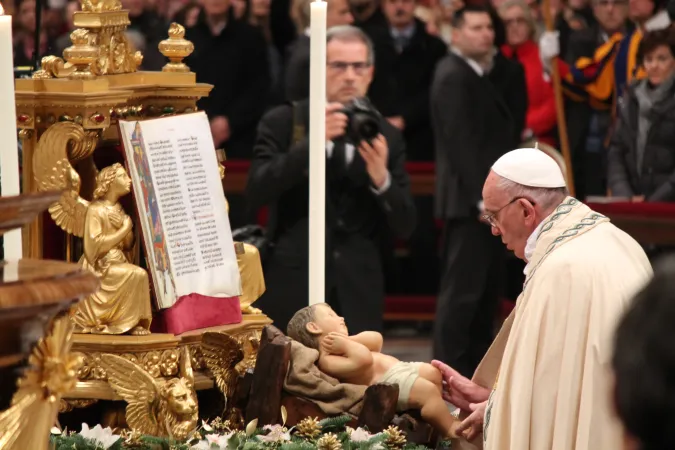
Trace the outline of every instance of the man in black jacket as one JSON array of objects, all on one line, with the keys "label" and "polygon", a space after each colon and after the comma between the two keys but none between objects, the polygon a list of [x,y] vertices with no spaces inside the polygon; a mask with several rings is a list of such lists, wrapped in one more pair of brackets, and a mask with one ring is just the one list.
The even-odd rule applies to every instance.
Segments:
[{"label": "man in black jacket", "polygon": [[186,30],[186,38],[193,42],[195,49],[186,61],[192,71],[197,74],[197,81],[214,85],[210,95],[201,99],[197,105],[208,114],[215,146],[224,147],[228,158],[250,158],[255,136],[256,126],[268,104],[271,83],[267,45],[260,30],[245,22],[236,20],[232,13],[230,0],[205,0],[202,4],[202,11],[195,26]]},{"label": "man in black jacket", "polygon": [[[349,25],[329,29],[327,37],[327,98],[329,103],[326,115],[327,190],[326,200],[326,293],[325,300],[344,317],[352,333],[368,330],[381,330],[384,295],[383,277],[377,241],[385,226],[401,237],[409,236],[415,226],[415,214],[407,174],[404,168],[405,152],[401,134],[384,119],[380,119],[381,135],[370,144],[363,142],[351,143],[344,137],[349,118],[339,111],[353,99],[365,95],[373,75],[373,54],[371,42],[362,31]],[[266,291],[256,305],[272,318],[278,327],[285,328],[293,313],[308,304],[308,178],[309,148],[307,131],[310,124],[307,101],[301,101],[296,106],[284,105],[272,110],[264,116],[260,124],[247,186],[248,199],[256,207],[270,205],[270,225],[268,231],[275,245],[265,265]]]},{"label": "man in black jacket", "polygon": [[513,119],[510,109],[485,72],[492,64],[494,36],[491,17],[486,9],[479,7],[466,7],[455,14],[452,51],[438,64],[431,90],[431,111],[435,140],[436,162],[436,216],[445,220],[441,278],[434,333],[434,357],[444,361],[466,376],[471,376],[492,340],[492,329],[498,298],[499,280],[503,262],[503,246],[491,233],[488,226],[480,222],[482,191],[483,182],[495,160],[513,148]]},{"label": "man in black jacket", "polygon": [[403,132],[409,159],[416,160],[433,160],[433,141],[429,113],[429,90],[436,65],[447,52],[446,44],[438,38],[427,33],[425,24],[414,17],[416,4],[415,0],[383,0],[382,7],[388,26],[365,30],[373,41],[376,58],[376,68],[368,96],[381,113],[395,126]]}]

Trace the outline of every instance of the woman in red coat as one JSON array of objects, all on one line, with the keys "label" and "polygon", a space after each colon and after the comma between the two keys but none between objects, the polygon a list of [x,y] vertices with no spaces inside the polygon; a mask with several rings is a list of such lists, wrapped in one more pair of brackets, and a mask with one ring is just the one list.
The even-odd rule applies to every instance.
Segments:
[{"label": "woman in red coat", "polygon": [[555,136],[556,132],[556,110],[553,86],[550,77],[546,75],[539,54],[538,46],[535,40],[535,22],[531,10],[523,0],[507,0],[499,6],[499,11],[506,28],[506,43],[502,47],[502,51],[505,56],[516,59],[521,63],[525,71],[528,99],[528,107],[526,117],[526,128],[523,132],[523,140],[533,138],[541,142],[556,146]]}]

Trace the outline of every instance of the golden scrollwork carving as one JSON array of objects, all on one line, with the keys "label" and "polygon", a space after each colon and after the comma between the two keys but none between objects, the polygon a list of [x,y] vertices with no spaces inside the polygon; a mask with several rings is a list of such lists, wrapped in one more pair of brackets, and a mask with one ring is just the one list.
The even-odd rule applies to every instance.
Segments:
[{"label": "golden scrollwork carving", "polygon": [[0,414],[0,450],[19,449],[46,450],[48,442],[47,437],[55,420],[59,407],[61,395],[72,389],[75,385],[77,369],[81,363],[81,356],[71,353],[72,325],[67,315],[63,315],[53,321],[51,332],[36,345],[29,359],[29,367],[18,383],[18,389],[13,398],[11,407]]},{"label": "golden scrollwork carving", "polygon": [[108,375],[108,380],[113,390],[127,402],[126,417],[127,423],[133,431],[156,436],[169,436],[181,441],[190,436],[196,428],[198,419],[198,409],[189,352],[184,348],[181,353],[180,364],[181,377],[170,379],[163,383],[153,377],[139,365],[117,355],[103,353],[101,360]]},{"label": "golden scrollwork carving", "polygon": [[[154,378],[175,376],[178,374],[180,358],[180,353],[179,349],[162,350],[134,353],[124,353],[117,355],[128,361],[141,367]],[[102,353],[92,353],[84,354],[83,364],[78,372],[78,379],[81,381],[94,380],[106,381],[109,377],[102,362]],[[191,366],[199,370],[195,365],[191,363]]]},{"label": "golden scrollwork carving", "polygon": [[91,155],[97,146],[99,134],[95,131],[85,131],[81,125],[71,122],[59,122],[49,127],[42,135],[37,145],[33,158],[34,175],[38,191],[60,190],[64,191],[59,201],[49,207],[49,211],[53,220],[65,231],[79,237],[83,236],[84,230],[85,217],[89,202],[81,198],[79,194],[81,185],[80,175],[73,169],[71,163],[85,158]]},{"label": "golden scrollwork carving", "polygon": [[194,51],[194,47],[193,43],[185,39],[185,28],[181,25],[175,22],[170,25],[168,34],[170,38],[160,42],[158,48],[161,53],[170,60],[161,70],[165,72],[189,72],[189,67],[181,61],[190,55]]},{"label": "golden scrollwork carving", "polygon": [[47,79],[56,77],[58,78],[67,77],[76,70],[72,65],[66,66],[65,61],[61,58],[50,54],[49,56],[43,57],[41,61],[41,69],[32,74],[32,79]]}]

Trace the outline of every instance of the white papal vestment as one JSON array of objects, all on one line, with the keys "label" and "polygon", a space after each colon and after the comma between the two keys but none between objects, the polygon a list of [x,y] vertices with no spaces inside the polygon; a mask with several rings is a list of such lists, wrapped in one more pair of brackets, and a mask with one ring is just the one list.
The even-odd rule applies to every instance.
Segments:
[{"label": "white papal vestment", "polygon": [[475,373],[473,380],[482,386],[494,388],[486,409],[483,442],[461,443],[459,449],[483,448],[487,450],[597,450],[621,448],[621,428],[612,411],[610,396],[611,383],[610,364],[613,334],[618,320],[634,295],[652,277],[652,268],[642,247],[627,234],[611,224],[608,218],[595,212],[574,198],[568,197],[542,224],[528,268],[524,287],[515,307]]}]

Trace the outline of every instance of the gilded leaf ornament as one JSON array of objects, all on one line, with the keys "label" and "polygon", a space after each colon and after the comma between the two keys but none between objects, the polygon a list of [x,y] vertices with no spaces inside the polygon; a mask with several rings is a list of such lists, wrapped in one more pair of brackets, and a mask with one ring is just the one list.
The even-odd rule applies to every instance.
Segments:
[{"label": "gilded leaf ornament", "polygon": [[13,398],[11,407],[0,414],[0,450],[19,449],[47,450],[49,432],[55,421],[59,408],[61,395],[74,388],[76,381],[76,374],[81,362],[81,356],[70,353],[73,327],[67,315],[63,315],[53,321],[51,333],[39,341],[29,358],[29,367],[18,383],[18,389]]}]

